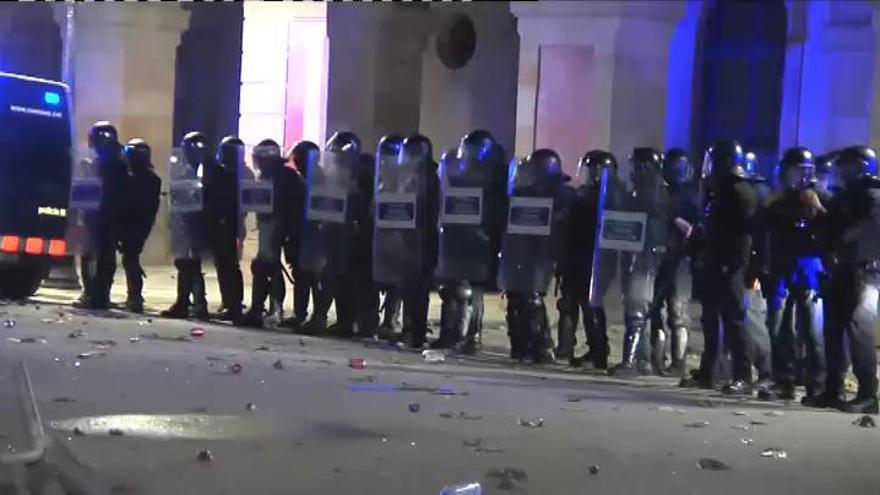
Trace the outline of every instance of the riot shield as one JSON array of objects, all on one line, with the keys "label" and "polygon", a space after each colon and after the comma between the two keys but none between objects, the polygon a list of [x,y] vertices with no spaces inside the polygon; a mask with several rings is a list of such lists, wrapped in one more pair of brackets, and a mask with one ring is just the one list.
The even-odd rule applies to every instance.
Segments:
[{"label": "riot shield", "polygon": [[250,213],[256,213],[257,241],[257,249],[256,258],[266,261],[280,260],[280,247],[283,234],[279,216],[275,212],[273,179],[262,173],[253,177],[248,173],[251,169],[247,169],[241,176],[239,182],[239,202],[243,215]]},{"label": "riot shield", "polygon": [[610,170],[604,167],[601,172],[597,192],[595,196],[595,211],[594,238],[592,254],[590,262],[590,274],[588,294],[588,300],[591,307],[602,307],[602,297],[607,289],[600,287],[601,281],[607,278],[606,272],[614,267],[603,267],[603,260],[601,247],[602,231],[601,226],[602,226],[607,203]]},{"label": "riot shield", "polygon": [[440,280],[482,282],[489,282],[491,271],[491,246],[490,242],[491,216],[494,212],[490,190],[492,183],[492,172],[475,159],[461,159],[448,152],[441,161],[439,168],[441,192],[441,202],[439,216],[439,256],[436,277]]},{"label": "riot shield", "polygon": [[556,189],[541,183],[545,178],[527,162],[516,163],[514,159],[509,167],[508,206],[507,224],[502,239],[498,284],[501,291],[519,293],[546,293],[554,270],[554,237],[560,234],[554,223],[558,207],[554,193]]},{"label": "riot shield", "polygon": [[403,289],[425,276],[425,247],[426,237],[425,214],[426,186],[425,173],[429,165],[424,157],[377,155],[375,174],[375,197],[373,249],[373,274],[375,282]]},{"label": "riot shield", "polygon": [[204,188],[198,164],[189,162],[181,149],[175,147],[171,153],[168,164],[169,170],[169,187],[168,202],[171,249],[175,259],[188,259],[201,258],[210,252],[204,213]]},{"label": "riot shield", "polygon": [[345,273],[349,271],[353,257],[353,250],[356,234],[355,220],[363,207],[363,196],[358,189],[356,171],[360,157],[356,153],[346,152],[324,151],[319,162],[310,164],[307,176],[304,222],[299,257],[300,269],[308,273]]},{"label": "riot shield", "polygon": [[67,238],[68,244],[72,253],[86,256],[96,253],[98,240],[103,231],[101,208],[104,195],[103,181],[96,155],[87,147],[77,152],[73,161],[68,209]]}]

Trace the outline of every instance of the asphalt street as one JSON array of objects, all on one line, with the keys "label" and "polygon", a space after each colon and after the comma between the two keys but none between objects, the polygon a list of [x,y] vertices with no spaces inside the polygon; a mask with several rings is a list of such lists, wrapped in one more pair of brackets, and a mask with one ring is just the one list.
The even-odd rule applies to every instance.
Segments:
[{"label": "asphalt street", "polygon": [[[880,494],[880,429],[853,424],[859,417],[835,412],[806,410],[796,405],[729,399],[716,393],[678,389],[673,379],[653,377],[627,381],[554,367],[513,365],[494,347],[474,358],[447,357],[444,363],[427,364],[420,354],[371,341],[345,341],[130,315],[118,311],[92,313],[74,310],[44,293],[29,304],[4,303],[0,308],[1,440],[11,445],[7,450],[26,449],[13,369],[25,360],[42,420],[52,441],[43,473],[59,478],[48,493],[70,484],[85,486],[81,493],[437,494],[444,485],[479,481],[485,493],[576,494],[590,493],[713,494],[814,493]],[[487,339],[504,340],[500,329],[492,329]]]}]

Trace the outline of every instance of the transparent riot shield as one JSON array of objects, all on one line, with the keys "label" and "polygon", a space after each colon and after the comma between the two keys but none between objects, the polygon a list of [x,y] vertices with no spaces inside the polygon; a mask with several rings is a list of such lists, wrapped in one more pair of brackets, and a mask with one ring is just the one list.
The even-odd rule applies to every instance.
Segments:
[{"label": "transparent riot shield", "polygon": [[351,267],[356,230],[354,219],[358,217],[363,207],[363,196],[358,189],[356,171],[360,157],[356,153],[325,151],[322,155],[319,162],[310,164],[307,179],[304,222],[299,257],[300,270],[310,273],[346,273]]},{"label": "transparent riot shield", "polygon": [[439,168],[441,193],[441,200],[439,216],[439,256],[436,277],[440,280],[483,282],[489,281],[491,270],[490,218],[492,206],[489,192],[492,185],[492,171],[485,168],[475,159],[468,160],[459,158],[448,152],[441,161]]},{"label": "transparent riot shield", "polygon": [[91,149],[83,148],[74,155],[68,210],[67,239],[71,252],[80,255],[90,255],[96,253],[99,237],[103,232],[101,209],[104,195],[103,180],[99,170],[99,165],[96,157]]},{"label": "transparent riot shield", "polygon": [[268,261],[280,259],[280,249],[282,232],[279,217],[275,212],[274,187],[272,178],[261,173],[254,178],[247,177],[239,180],[239,196],[242,213],[246,215],[251,212],[256,214],[257,238],[257,249],[256,258]]},{"label": "transparent riot shield", "polygon": [[425,219],[426,181],[425,174],[429,166],[425,159],[419,157],[378,155],[376,163],[375,180],[375,195],[373,253],[373,275],[376,282],[400,288],[404,288],[423,278],[425,274],[425,258],[426,226],[418,220]]},{"label": "transparent riot shield", "polygon": [[509,199],[507,224],[502,240],[500,267],[498,277],[499,288],[505,292],[526,293],[546,293],[554,270],[554,252],[553,239],[556,208],[555,188],[543,182],[548,178],[527,161],[512,161],[509,170],[508,201]]},{"label": "transparent riot shield", "polygon": [[171,153],[168,164],[169,168],[169,188],[168,203],[170,220],[169,224],[171,231],[170,237],[172,252],[176,259],[185,259],[202,258],[210,252],[204,213],[204,189],[198,163],[191,163],[180,149],[174,148]]}]

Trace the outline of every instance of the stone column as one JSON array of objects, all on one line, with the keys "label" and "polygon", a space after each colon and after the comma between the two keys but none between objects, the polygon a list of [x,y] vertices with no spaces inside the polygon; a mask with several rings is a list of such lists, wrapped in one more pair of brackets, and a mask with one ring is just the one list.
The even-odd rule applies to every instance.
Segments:
[{"label": "stone column", "polygon": [[[75,12],[76,34],[72,51],[74,81],[75,135],[78,142],[84,143],[90,126],[97,120],[109,120],[116,125],[123,143],[134,137],[144,138],[150,143],[156,168],[167,188],[166,164],[172,145],[176,46],[188,24],[189,13],[176,4],[134,3],[77,4]],[[168,230],[164,216],[161,211],[142,257],[147,264],[168,261]],[[63,26],[66,13],[64,3],[54,6],[57,22]]]},{"label": "stone column", "polygon": [[675,22],[684,12],[685,3],[676,1],[588,2],[549,1],[532,3],[511,3],[511,10],[518,19],[520,50],[516,127],[516,155],[522,156],[539,147],[551,147],[561,154],[565,170],[574,173],[578,158],[588,149],[601,148],[610,150],[623,160],[635,145],[663,147],[664,142],[669,43]]}]

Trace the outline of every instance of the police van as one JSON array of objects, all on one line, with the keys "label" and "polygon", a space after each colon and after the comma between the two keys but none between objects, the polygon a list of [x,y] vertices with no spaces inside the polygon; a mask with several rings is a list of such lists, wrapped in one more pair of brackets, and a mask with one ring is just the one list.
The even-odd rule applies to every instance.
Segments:
[{"label": "police van", "polygon": [[0,298],[24,298],[33,294],[47,274],[51,258],[65,256],[68,252],[65,234],[72,165],[72,131],[68,101],[69,91],[65,84],[21,75],[0,72]]}]

